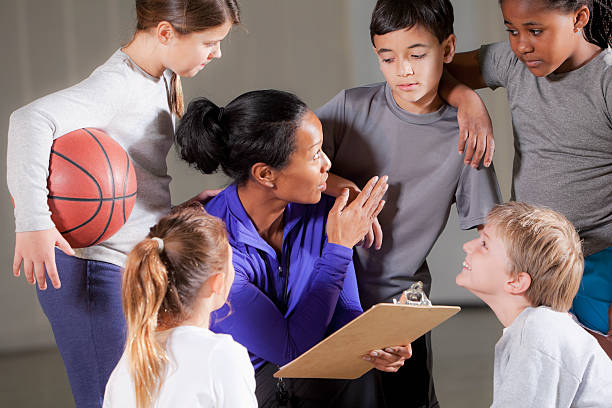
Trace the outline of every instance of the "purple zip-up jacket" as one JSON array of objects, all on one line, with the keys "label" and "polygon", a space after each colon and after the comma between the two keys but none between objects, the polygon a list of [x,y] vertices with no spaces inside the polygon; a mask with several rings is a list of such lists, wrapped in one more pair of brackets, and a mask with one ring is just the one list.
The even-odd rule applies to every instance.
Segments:
[{"label": "purple zip-up jacket", "polygon": [[352,249],[327,242],[326,229],[327,215],[334,202],[333,198],[323,195],[319,203],[311,205],[290,203],[286,208],[281,258],[277,257],[276,251],[260,237],[238,197],[236,185],[232,184],[224,190],[206,205],[207,212],[222,219],[226,223],[230,243],[233,249],[233,263],[235,270],[235,279],[230,291],[227,305],[211,315],[211,330],[218,333],[227,333],[248,349],[255,370],[267,362],[282,366],[297,357],[331,333],[362,313],[352,258]]}]

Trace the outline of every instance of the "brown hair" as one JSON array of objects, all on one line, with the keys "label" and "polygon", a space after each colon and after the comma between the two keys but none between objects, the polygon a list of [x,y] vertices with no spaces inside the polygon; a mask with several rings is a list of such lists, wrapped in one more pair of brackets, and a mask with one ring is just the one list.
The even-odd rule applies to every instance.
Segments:
[{"label": "brown hair", "polygon": [[[208,278],[216,273],[226,273],[229,246],[225,226],[221,220],[206,213],[201,205],[195,205],[182,208],[164,217],[151,229],[147,238],[136,245],[128,256],[123,277],[122,292],[122,302],[128,330],[126,352],[134,382],[138,407],[148,407],[161,387],[161,378],[167,359],[166,353],[154,336],[155,329],[161,325],[165,329],[175,327],[192,314],[192,309],[198,293]],[[157,237],[163,241],[163,246],[158,242]]]},{"label": "brown hair", "polygon": [[494,225],[499,236],[505,244],[507,255],[510,261],[509,272],[514,275],[524,271],[531,276],[531,284],[525,295],[533,306],[547,306],[557,311],[566,312],[570,309],[573,300],[578,290],[584,267],[584,262],[581,241],[573,225],[562,215],[548,208],[533,206],[518,202],[511,202],[493,207],[487,217],[487,223]]},{"label": "brown hair", "polygon": [[[168,21],[179,34],[187,34],[204,30],[218,26],[228,21],[234,24],[240,24],[240,9],[236,0],[136,0],[137,31],[144,30],[154,27],[162,21]],[[170,85],[171,93],[169,98],[171,112],[182,118],[184,110],[184,105],[182,89],[180,78],[177,74],[173,72]]]}]

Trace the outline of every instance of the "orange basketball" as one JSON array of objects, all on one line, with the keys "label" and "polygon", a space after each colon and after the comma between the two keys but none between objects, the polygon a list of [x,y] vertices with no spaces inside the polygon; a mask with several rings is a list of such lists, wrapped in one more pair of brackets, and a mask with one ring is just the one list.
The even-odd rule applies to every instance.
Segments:
[{"label": "orange basketball", "polygon": [[120,145],[105,133],[97,129],[83,128],[71,132],[54,140],[51,151],[48,184],[49,195],[48,202],[52,219],[59,231],[74,249],[91,246],[107,239],[121,228],[131,213],[136,199],[137,183],[133,165],[129,157]]}]

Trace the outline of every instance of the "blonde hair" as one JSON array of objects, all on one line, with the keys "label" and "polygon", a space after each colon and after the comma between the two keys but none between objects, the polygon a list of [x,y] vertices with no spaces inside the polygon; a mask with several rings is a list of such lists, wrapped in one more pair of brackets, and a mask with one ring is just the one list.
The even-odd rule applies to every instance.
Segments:
[{"label": "blonde hair", "polygon": [[548,208],[532,206],[521,202],[510,202],[494,207],[487,216],[487,223],[495,226],[498,235],[504,243],[510,263],[509,268],[510,273],[515,276],[520,272],[527,272],[531,278],[531,285],[524,294],[533,306],[547,306],[562,313],[568,311],[578,290],[584,267],[584,262],[581,241],[573,225],[562,215]]},{"label": "blonde hair", "polygon": [[191,315],[198,293],[208,278],[217,273],[226,273],[229,248],[225,226],[221,220],[206,213],[200,204],[182,208],[162,218],[151,230],[147,238],[136,245],[128,256],[122,282],[122,302],[128,330],[126,346],[126,353],[134,383],[138,408],[150,406],[161,386],[163,372],[167,362],[167,355],[154,336],[155,329],[160,325],[167,329],[177,326]]},{"label": "blonde hair", "polygon": [[[194,32],[201,31],[221,25],[228,21],[235,25],[240,23],[240,9],[237,0],[136,0],[137,31],[144,30],[154,27],[161,21],[168,21],[179,34],[188,34]],[[184,112],[184,104],[182,87],[180,77],[174,72],[171,78],[169,102],[171,112],[181,118]]]}]

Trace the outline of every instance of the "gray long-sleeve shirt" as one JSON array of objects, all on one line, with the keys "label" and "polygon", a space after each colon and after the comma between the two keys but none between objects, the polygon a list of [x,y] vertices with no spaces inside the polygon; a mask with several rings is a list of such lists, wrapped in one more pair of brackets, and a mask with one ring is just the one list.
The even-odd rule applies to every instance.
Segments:
[{"label": "gray long-sleeve shirt", "polygon": [[551,74],[545,77],[535,77],[515,55],[507,42],[482,46],[480,50],[480,64],[484,82],[492,89],[502,86],[506,88],[512,117],[515,153],[513,169],[512,199],[549,207],[565,215],[575,226],[584,242],[584,251],[587,256],[612,246],[612,48],[604,50],[587,64],[573,71],[561,74]]},{"label": "gray long-sleeve shirt", "polygon": [[491,408],[568,408],[573,407],[608,408],[612,406],[612,362],[594,338],[576,323],[570,314],[557,312],[543,306],[525,309],[505,331],[495,348],[494,377],[494,400]]},{"label": "gray long-sleeve shirt", "polygon": [[117,50],[108,60],[83,81],[71,87],[43,97],[17,110],[11,115],[8,136],[7,165],[7,178],[9,190],[15,202],[16,232],[45,230],[54,227],[47,203],[50,148],[55,139],[73,130],[85,127],[101,129],[121,145],[128,153],[134,165],[138,186],[136,203],[130,216],[125,225],[107,240],[97,245],[75,251],[78,257],[108,262],[122,266],[127,254],[136,243],[145,237],[150,228],[170,207],[169,177],[167,173],[166,157],[172,144],[175,120],[169,110],[167,88],[170,72],[166,72],[162,78],[153,77],[142,70],[121,50]]}]

